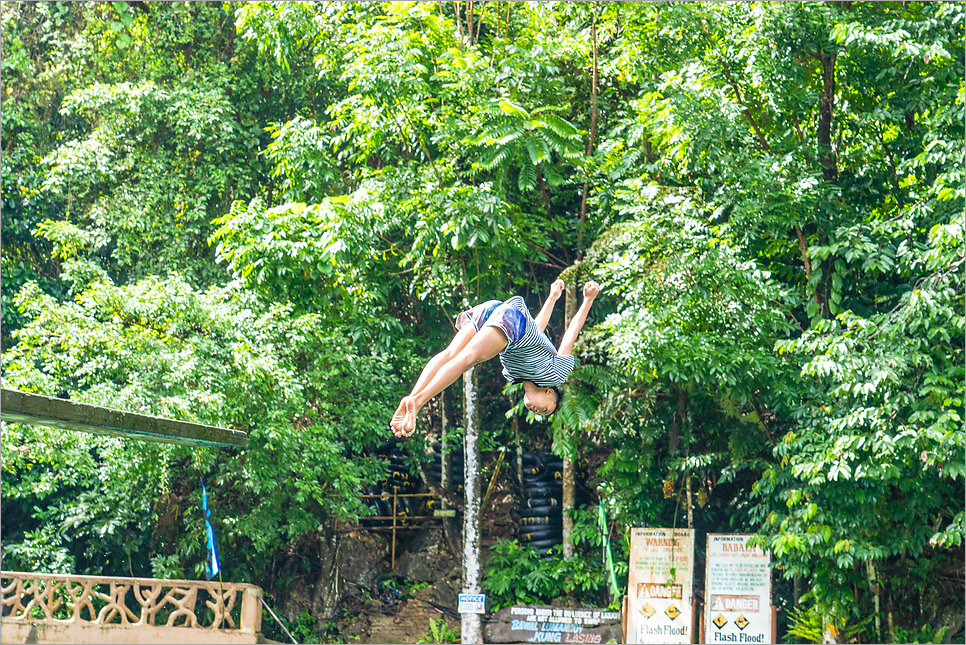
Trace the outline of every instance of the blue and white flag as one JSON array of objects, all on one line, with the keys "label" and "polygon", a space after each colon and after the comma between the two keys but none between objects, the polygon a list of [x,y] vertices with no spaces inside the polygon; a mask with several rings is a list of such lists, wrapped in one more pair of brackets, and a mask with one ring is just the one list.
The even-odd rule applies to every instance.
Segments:
[{"label": "blue and white flag", "polygon": [[206,569],[206,580],[210,581],[212,577],[218,574],[220,570],[220,562],[218,556],[213,528],[210,521],[211,515],[207,502],[207,495],[203,480],[201,480],[202,490],[203,494],[202,503],[205,521],[206,533],[206,544],[207,552],[205,565]]}]

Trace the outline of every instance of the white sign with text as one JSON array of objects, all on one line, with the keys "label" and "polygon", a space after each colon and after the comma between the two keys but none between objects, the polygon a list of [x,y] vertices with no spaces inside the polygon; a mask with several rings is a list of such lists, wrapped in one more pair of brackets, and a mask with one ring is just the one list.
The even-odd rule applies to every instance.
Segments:
[{"label": "white sign with text", "polygon": [[747,542],[753,536],[746,534],[708,534],[707,539],[707,558],[704,623],[707,643],[770,643],[772,638],[771,583],[770,556],[759,548],[747,546]]},{"label": "white sign with text", "polygon": [[626,643],[692,643],[692,602],[694,531],[686,529],[638,528],[632,530],[630,545]]},{"label": "white sign with text", "polygon": [[463,614],[485,614],[485,594],[464,594],[460,593],[458,599],[458,613]]}]

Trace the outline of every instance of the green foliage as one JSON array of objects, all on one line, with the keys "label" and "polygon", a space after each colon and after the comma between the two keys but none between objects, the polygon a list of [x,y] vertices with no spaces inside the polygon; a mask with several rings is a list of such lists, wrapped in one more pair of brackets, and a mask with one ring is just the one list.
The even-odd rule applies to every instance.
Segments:
[{"label": "green foliage", "polygon": [[[371,443],[384,429],[384,401],[396,395],[393,366],[377,356],[356,354],[340,333],[324,329],[317,315],[291,316],[291,308],[267,304],[235,284],[198,293],[178,277],[149,279],[124,288],[96,282],[73,302],[58,303],[29,284],[20,297],[20,305],[32,320],[15,334],[19,343],[4,355],[4,386],[48,393],[64,392],[74,400],[150,414],[242,429],[249,433],[247,448],[236,451],[214,451],[91,437],[53,429],[20,428],[4,432],[4,469],[6,501],[37,521],[52,522],[82,567],[131,574],[135,563],[143,571],[148,551],[161,558],[175,554],[181,559],[152,565],[167,570],[197,558],[201,544],[199,473],[207,480],[226,568],[246,578],[246,561],[270,554],[278,545],[315,530],[324,517],[355,517],[362,509],[356,493],[361,481],[376,477],[375,464],[345,459]],[[48,497],[46,516],[30,508]],[[49,471],[51,461],[64,467]]]},{"label": "green foliage", "polygon": [[796,643],[806,642],[821,643],[825,641],[824,636],[831,629],[838,639],[844,638],[846,642],[852,642],[869,629],[873,616],[868,617],[857,624],[828,625],[822,615],[813,608],[807,609],[793,608],[790,614],[790,626],[788,630],[787,642]]},{"label": "green foliage", "polygon": [[[486,573],[482,585],[485,590],[493,595],[494,610],[513,604],[546,604],[564,595],[576,597],[578,601],[594,603],[595,593],[606,586],[604,573],[586,559],[550,557],[531,547],[522,546],[514,540],[501,540],[492,548],[493,554],[487,563]],[[554,551],[558,551],[560,547],[554,547]]]},{"label": "green foliage", "polygon": [[[450,341],[454,315],[476,301],[520,293],[535,303],[564,268],[569,282],[597,279],[605,285],[576,349],[580,359],[552,428],[554,452],[598,465],[590,478],[612,518],[616,562],[623,567],[628,526],[654,525],[757,532],[784,575],[774,589],[781,600],[793,575],[806,580],[808,609],[826,623],[858,626],[873,611],[861,560],[873,560],[886,577],[902,629],[928,624],[929,582],[946,567],[962,567],[963,400],[964,58],[962,5],[955,3],[3,3],[0,187],[4,242],[0,258],[4,384],[94,403],[246,429],[246,450],[186,450],[7,425],[2,436],[4,555],[22,567],[182,577],[201,573],[197,478],[206,477],[226,566],[238,579],[272,577],[275,562],[311,543],[323,519],[355,515],[357,484],[376,475],[357,450],[383,436],[386,419],[416,365]],[[587,555],[558,563],[504,542],[486,580],[503,603],[568,594],[596,603],[605,583]],[[484,396],[489,442],[511,437],[505,398]],[[576,513],[577,549],[599,544],[592,517]],[[546,446],[543,423],[521,428],[524,444]]]},{"label": "green foliage", "polygon": [[929,643],[936,644],[946,642],[946,635],[951,628],[947,625],[936,628],[925,624],[920,630],[906,630],[898,627],[895,632],[895,637],[892,642],[896,643],[923,644]]},{"label": "green foliage", "polygon": [[456,643],[460,642],[460,635],[459,631],[450,629],[445,618],[440,618],[437,620],[429,619],[429,630],[426,635],[415,642],[422,644],[433,643],[431,644]]}]

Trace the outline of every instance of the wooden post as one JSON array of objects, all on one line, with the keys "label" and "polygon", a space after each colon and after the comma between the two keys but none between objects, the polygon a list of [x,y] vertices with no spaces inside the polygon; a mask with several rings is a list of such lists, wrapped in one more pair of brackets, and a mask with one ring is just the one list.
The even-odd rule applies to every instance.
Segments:
[{"label": "wooden post", "polygon": [[397,488],[394,484],[393,489],[392,527],[391,550],[391,570],[394,570],[395,566],[396,535],[397,494]]},{"label": "wooden post", "polygon": [[628,643],[630,639],[629,640],[627,631],[628,617],[628,596],[624,594],[622,604],[622,612],[621,623],[622,627],[623,637],[622,643]]},{"label": "wooden post", "polygon": [[[475,373],[475,368],[471,368],[463,375],[465,396],[464,417],[464,478],[464,511],[463,594],[477,594],[481,593],[480,576],[480,479],[479,475],[480,457],[478,442],[479,420]],[[465,612],[461,617],[461,643],[468,644],[482,643],[481,619],[479,614]]]},{"label": "wooden post", "polygon": [[[700,609],[694,612],[697,617],[698,615],[698,633],[699,637],[697,643],[706,643],[706,622],[704,613],[706,610],[706,606],[704,602],[699,604]],[[773,644],[774,640],[772,640]]]}]

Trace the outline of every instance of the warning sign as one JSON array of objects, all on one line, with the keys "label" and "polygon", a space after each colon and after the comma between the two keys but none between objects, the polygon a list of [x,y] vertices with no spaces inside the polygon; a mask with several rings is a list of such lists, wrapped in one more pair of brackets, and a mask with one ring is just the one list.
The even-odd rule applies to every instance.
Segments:
[{"label": "warning sign", "polygon": [[627,627],[626,643],[692,643],[692,619],[691,602],[693,578],[693,531],[682,529],[632,529],[629,567]]},{"label": "warning sign", "polygon": [[711,598],[711,606],[712,610],[725,611],[738,611],[759,612],[761,609],[761,598],[757,596],[714,595]]},{"label": "warning sign", "polygon": [[705,596],[707,603],[705,630],[707,643],[769,643],[772,637],[771,586],[770,556],[758,548],[749,547],[747,543],[752,536],[743,534],[708,534],[706,584]]}]

